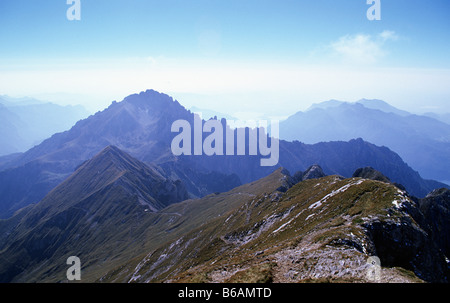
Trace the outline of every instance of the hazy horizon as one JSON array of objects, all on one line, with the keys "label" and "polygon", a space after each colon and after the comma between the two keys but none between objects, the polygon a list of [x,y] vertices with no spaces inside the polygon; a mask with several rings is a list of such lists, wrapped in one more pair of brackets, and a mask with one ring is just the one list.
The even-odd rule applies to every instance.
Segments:
[{"label": "hazy horizon", "polygon": [[92,112],[104,109],[114,100],[120,101],[128,95],[151,89],[168,94],[188,108],[194,106],[233,115],[246,113],[250,116],[260,114],[275,117],[284,117],[317,103],[333,99],[352,102],[362,99],[380,99],[400,109],[419,114],[428,112],[450,113],[450,59],[448,55],[450,48],[450,22],[446,15],[450,8],[450,4],[444,0],[430,2],[417,0],[381,1],[381,20],[368,21],[366,13],[370,7],[365,0],[345,1],[192,1],[92,1],[80,0],[80,20],[69,21],[66,14],[71,7],[64,1],[45,2],[4,0],[0,4],[0,34],[4,42],[0,51],[0,94],[15,97],[27,96],[63,105],[80,104]]}]

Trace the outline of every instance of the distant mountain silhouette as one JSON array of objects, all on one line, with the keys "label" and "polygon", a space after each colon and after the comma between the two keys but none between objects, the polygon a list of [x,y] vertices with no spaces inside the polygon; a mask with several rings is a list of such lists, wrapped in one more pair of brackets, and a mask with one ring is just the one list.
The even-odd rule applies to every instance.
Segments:
[{"label": "distant mountain silhouette", "polygon": [[450,134],[450,125],[425,116],[412,115],[407,112],[399,110],[380,100],[367,100],[363,99],[355,103],[350,103],[338,101],[329,101],[315,105],[308,111],[296,113],[280,123],[280,138],[291,141],[296,140],[310,144],[327,141],[347,141],[352,139],[361,138],[367,141],[380,146],[386,146],[400,155],[405,162],[426,178],[446,181],[450,180]]},{"label": "distant mountain silhouette", "polygon": [[[70,130],[56,134],[24,153],[8,159],[0,165],[0,218],[9,217],[15,211],[32,203],[38,202],[53,188],[74,172],[76,168],[108,146],[113,145],[141,161],[159,165],[166,175],[173,179],[181,179],[192,197],[203,196],[210,193],[226,191],[240,184],[253,181],[272,173],[274,167],[260,167],[260,156],[173,156],[170,145],[176,134],[169,131],[174,120],[182,119],[192,122],[194,115],[169,96],[152,90],[131,95],[120,102],[114,102],[106,109],[76,123]],[[432,190],[445,185],[432,181],[423,180],[420,175],[403,162],[399,156],[387,148],[374,145],[360,139],[347,142],[332,142],[310,145],[298,142],[279,141],[280,157],[278,166],[282,166],[292,172],[303,171],[313,164],[319,164],[327,175],[338,174],[349,178],[357,168],[368,166],[374,167],[392,180],[405,186],[411,194],[422,197]],[[296,127],[297,131],[302,131],[303,127]]]},{"label": "distant mountain silhouette", "polygon": [[19,152],[23,152],[38,144],[55,133],[70,129],[78,120],[85,118],[90,114],[80,105],[74,106],[61,106],[56,104],[45,102],[30,98],[13,98],[5,96],[0,96],[0,136],[0,156]]},{"label": "distant mountain silhouette", "polygon": [[424,116],[430,117],[434,119],[438,120],[447,124],[450,124],[450,113],[444,113],[440,114],[436,113],[428,112],[423,114],[425,115]]},{"label": "distant mountain silhouette", "polygon": [[0,129],[0,136],[1,140],[0,147],[0,155],[5,155],[15,153],[21,151],[24,147],[24,140],[21,136],[19,129],[26,127],[24,122],[14,113],[10,111],[7,107],[0,103],[0,122],[1,120]]},{"label": "distant mountain silhouette", "polygon": [[362,99],[356,102],[358,104],[362,104],[364,107],[372,109],[379,110],[386,113],[393,113],[402,116],[407,116],[411,115],[409,112],[398,109],[395,107],[382,100],[374,99]]}]

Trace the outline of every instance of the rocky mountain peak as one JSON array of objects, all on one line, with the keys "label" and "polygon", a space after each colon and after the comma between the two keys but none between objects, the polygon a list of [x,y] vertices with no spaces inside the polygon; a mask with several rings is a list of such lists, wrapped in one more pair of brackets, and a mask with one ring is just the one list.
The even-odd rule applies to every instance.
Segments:
[{"label": "rocky mountain peak", "polygon": [[293,178],[296,183],[310,179],[316,179],[321,178],[326,176],[326,174],[324,173],[322,168],[318,164],[314,164],[309,167],[303,172],[302,171],[298,171],[294,174]]},{"label": "rocky mountain peak", "polygon": [[117,147],[113,145],[109,145],[106,147],[91,159],[86,162],[92,167],[99,165],[103,162],[108,161],[114,164],[116,169],[123,170],[131,169],[136,168],[139,166],[136,159],[134,159],[128,154],[121,150]]},{"label": "rocky mountain peak", "polygon": [[[147,165],[114,146],[111,145],[106,147],[91,159],[79,166],[75,172],[46,196],[38,205],[49,205],[56,212],[62,209],[66,209],[94,195],[96,195],[108,188],[120,188],[121,193],[127,196],[132,197],[137,196],[140,204],[145,204],[152,210],[160,209],[172,203],[178,202],[188,198],[187,192],[184,186],[181,182],[172,180],[164,176],[154,168]],[[58,201],[58,205],[54,205],[54,201]]]},{"label": "rocky mountain peak", "polygon": [[143,109],[147,108],[148,109],[152,108],[153,109],[165,110],[169,109],[172,110],[177,107],[180,109],[185,109],[179,103],[170,96],[166,94],[158,92],[152,89],[148,89],[139,93],[130,95],[124,98],[123,103],[126,104],[131,104],[139,108]]},{"label": "rocky mountain peak", "polygon": [[369,167],[359,168],[354,172],[352,177],[359,177],[361,178],[375,180],[384,182],[389,183],[391,183],[390,179],[377,170],[372,167],[368,166]]},{"label": "rocky mountain peak", "polygon": [[315,164],[311,166],[303,173],[302,178],[302,180],[315,179],[323,177],[327,176],[326,175],[320,166],[316,164]]}]

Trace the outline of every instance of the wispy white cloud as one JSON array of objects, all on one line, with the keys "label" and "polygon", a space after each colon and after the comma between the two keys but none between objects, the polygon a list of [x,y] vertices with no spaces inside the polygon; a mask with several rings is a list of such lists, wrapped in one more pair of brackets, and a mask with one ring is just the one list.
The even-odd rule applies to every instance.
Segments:
[{"label": "wispy white cloud", "polygon": [[388,54],[386,47],[386,43],[389,41],[394,41],[398,39],[397,35],[394,31],[386,30],[376,35],[362,34],[350,35],[346,35],[331,43],[330,47],[334,55],[339,57],[346,62],[361,64],[372,64],[377,62]]},{"label": "wispy white cloud", "polygon": [[400,38],[398,36],[394,31],[387,30],[385,30],[379,34],[378,37],[382,39],[383,42],[390,41],[388,40],[396,41]]}]

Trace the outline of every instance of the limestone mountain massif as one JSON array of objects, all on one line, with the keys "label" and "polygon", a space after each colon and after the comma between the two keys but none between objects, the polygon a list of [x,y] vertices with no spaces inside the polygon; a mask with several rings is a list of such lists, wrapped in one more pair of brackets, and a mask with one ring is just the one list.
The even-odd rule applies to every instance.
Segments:
[{"label": "limestone mountain massif", "polygon": [[[189,156],[174,156],[171,150],[171,142],[176,134],[171,131],[172,123],[180,118],[194,124],[194,114],[184,108],[180,103],[169,96],[152,90],[130,95],[120,102],[114,102],[106,109],[78,122],[69,130],[54,135],[24,153],[12,155],[0,158],[0,218],[7,218],[20,208],[40,201],[48,192],[71,174],[82,163],[91,158],[107,146],[114,145],[142,162],[157,164],[165,170],[166,174],[183,181],[192,197],[198,197],[218,191],[228,190],[240,184],[254,181],[271,173],[273,167],[260,167],[260,156],[245,155],[228,157],[222,156],[193,155]],[[279,140],[279,162],[275,167],[284,167],[291,171],[305,170],[314,163],[320,163],[326,174],[339,174],[349,178],[357,168],[371,166],[380,171],[394,182],[401,184],[413,195],[423,197],[432,190],[447,186],[437,181],[424,179],[401,159],[398,155],[387,148],[374,145],[359,138],[348,141],[325,142],[309,144]],[[214,178],[209,178],[210,174],[214,174]],[[225,125],[227,120],[221,120]]]}]

